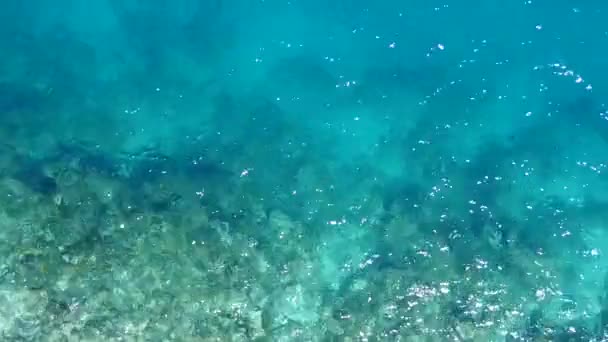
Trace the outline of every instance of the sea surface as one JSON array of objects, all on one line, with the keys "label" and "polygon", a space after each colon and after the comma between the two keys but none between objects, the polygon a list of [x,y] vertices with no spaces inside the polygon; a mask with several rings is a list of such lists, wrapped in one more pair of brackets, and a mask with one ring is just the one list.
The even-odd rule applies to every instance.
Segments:
[{"label": "sea surface", "polygon": [[4,0],[0,5],[0,341],[257,341],[468,341],[608,341],[608,2],[591,0],[74,0]]}]

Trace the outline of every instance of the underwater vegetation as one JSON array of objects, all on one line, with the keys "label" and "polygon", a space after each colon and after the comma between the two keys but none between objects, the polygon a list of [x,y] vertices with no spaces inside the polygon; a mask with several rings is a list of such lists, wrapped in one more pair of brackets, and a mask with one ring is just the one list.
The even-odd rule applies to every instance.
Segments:
[{"label": "underwater vegetation", "polygon": [[9,341],[608,341],[608,263],[606,152],[607,145],[605,60],[598,57],[607,37],[600,34],[606,7],[598,3],[573,5],[565,1],[503,4],[497,1],[431,3],[348,1],[130,1],[97,0],[84,3],[37,0],[28,5],[9,0],[0,10],[0,273],[0,340]]}]

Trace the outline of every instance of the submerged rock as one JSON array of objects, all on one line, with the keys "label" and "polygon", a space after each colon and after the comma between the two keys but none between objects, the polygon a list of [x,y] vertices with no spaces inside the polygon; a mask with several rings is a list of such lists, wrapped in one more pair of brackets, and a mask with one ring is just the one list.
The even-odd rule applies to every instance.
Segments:
[{"label": "submerged rock", "polygon": [[55,179],[45,174],[41,166],[34,163],[30,164],[28,163],[22,167],[14,174],[14,178],[18,180],[27,186],[33,191],[45,195],[51,195],[57,192],[58,187],[57,183]]},{"label": "submerged rock", "polygon": [[288,287],[278,295],[274,302],[274,321],[279,322],[286,323],[290,321],[295,322],[301,325],[309,326],[320,320],[320,309],[321,301],[314,291],[311,291],[299,284]]}]

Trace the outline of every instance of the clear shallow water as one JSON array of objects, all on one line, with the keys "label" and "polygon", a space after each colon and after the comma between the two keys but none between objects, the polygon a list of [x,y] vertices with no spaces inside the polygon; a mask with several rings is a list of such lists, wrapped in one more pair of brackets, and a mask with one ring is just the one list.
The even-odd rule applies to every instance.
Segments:
[{"label": "clear shallow water", "polygon": [[528,2],[472,1],[423,2],[319,1],[121,1],[57,2],[40,0],[30,3],[7,1],[0,14],[1,203],[0,210],[0,330],[7,341],[598,341],[606,339],[606,192],[607,94],[605,50],[608,34],[601,2],[532,1]]}]

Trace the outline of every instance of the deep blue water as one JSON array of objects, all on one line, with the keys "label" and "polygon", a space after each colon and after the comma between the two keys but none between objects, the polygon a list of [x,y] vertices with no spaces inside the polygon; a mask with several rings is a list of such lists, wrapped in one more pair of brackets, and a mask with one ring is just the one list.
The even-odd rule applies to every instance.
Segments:
[{"label": "deep blue water", "polygon": [[607,6],[601,1],[507,1],[489,0],[433,1],[164,0],[6,1],[0,9],[0,334],[7,341],[608,341],[607,261],[608,245],[608,113]]}]

